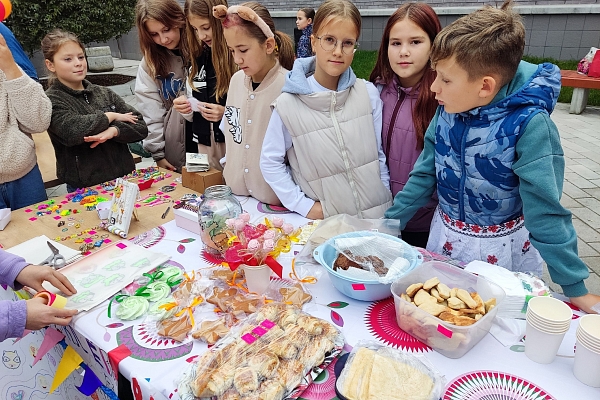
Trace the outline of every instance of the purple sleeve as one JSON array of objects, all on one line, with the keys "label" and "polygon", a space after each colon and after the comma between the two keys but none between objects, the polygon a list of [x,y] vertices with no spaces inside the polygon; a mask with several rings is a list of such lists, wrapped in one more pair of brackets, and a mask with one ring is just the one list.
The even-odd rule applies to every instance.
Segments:
[{"label": "purple sleeve", "polygon": [[14,338],[22,336],[25,328],[27,315],[27,308],[25,300],[15,301],[5,300],[7,301],[0,301],[0,342],[1,342],[8,338]]},{"label": "purple sleeve", "polygon": [[20,284],[15,281],[18,275],[26,266],[31,264],[26,262],[23,258],[12,254],[0,249],[0,283],[3,284],[8,285],[17,290],[23,288]]}]

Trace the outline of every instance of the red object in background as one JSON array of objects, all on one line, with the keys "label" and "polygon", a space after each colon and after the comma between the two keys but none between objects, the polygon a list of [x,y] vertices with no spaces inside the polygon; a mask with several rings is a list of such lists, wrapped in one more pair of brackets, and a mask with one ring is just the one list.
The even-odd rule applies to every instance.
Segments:
[{"label": "red object in background", "polygon": [[0,21],[4,21],[11,14],[12,8],[11,2],[8,0],[0,0]]},{"label": "red object in background", "polygon": [[138,183],[138,186],[140,191],[150,188],[154,180],[152,177],[151,179],[141,182]]},{"label": "red object in background", "polygon": [[589,76],[590,77],[600,78],[600,51],[597,51],[592,62],[589,67],[588,77]]}]

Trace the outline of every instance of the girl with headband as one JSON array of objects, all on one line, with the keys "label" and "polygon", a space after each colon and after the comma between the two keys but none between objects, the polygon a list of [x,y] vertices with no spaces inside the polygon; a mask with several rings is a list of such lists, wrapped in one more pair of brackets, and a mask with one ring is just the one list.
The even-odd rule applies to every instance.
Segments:
[{"label": "girl with headband", "polygon": [[226,7],[221,5],[215,7],[213,13],[215,17],[221,19],[225,38],[234,60],[240,69],[231,79],[225,111],[221,126],[226,142],[226,160],[221,160],[224,165],[224,179],[235,195],[251,196],[264,203],[276,205],[282,204],[269,185],[265,182],[259,167],[259,159],[265,133],[271,113],[270,105],[279,95],[285,81],[285,75],[292,66],[294,58],[293,42],[289,36],[275,29],[274,23],[267,9],[256,2],[248,2],[238,6]]},{"label": "girl with headband", "polygon": [[187,20],[186,29],[191,65],[189,69],[185,95],[182,95],[174,100],[174,108],[187,119],[186,129],[192,133],[193,141],[198,144],[198,153],[207,154],[210,167],[223,170],[219,160],[225,156],[225,137],[219,126],[223,117],[229,84],[232,76],[238,70],[224,39],[222,26],[220,21],[212,17],[213,7],[217,5],[227,5],[226,0],[186,0],[184,10]]}]

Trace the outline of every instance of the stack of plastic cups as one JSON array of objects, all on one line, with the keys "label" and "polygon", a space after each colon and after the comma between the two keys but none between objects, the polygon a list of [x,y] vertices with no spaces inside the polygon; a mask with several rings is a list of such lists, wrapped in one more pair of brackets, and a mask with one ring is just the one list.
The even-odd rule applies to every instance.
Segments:
[{"label": "stack of plastic cups", "polygon": [[538,363],[545,364],[551,363],[554,359],[565,335],[569,329],[572,318],[572,310],[563,302],[557,299],[545,296],[532,298],[528,303],[526,318],[526,329],[525,352],[528,358]]},{"label": "stack of plastic cups", "polygon": [[576,334],[576,348],[573,372],[576,378],[585,384],[594,387],[600,387],[600,315],[587,315],[579,319],[579,325]]}]

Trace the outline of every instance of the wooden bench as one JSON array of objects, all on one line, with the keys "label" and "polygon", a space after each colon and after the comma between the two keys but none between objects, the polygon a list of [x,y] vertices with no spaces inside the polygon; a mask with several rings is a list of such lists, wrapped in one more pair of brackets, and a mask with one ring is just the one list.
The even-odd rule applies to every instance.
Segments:
[{"label": "wooden bench", "polygon": [[[61,184],[64,182],[57,178],[56,171],[56,161],[54,149],[48,134],[46,131],[42,133],[37,133],[32,135],[35,143],[36,152],[38,165],[43,179],[45,188],[50,188]],[[135,164],[141,162],[142,158],[138,155],[132,154]]]},{"label": "wooden bench", "polygon": [[562,86],[565,87],[574,87],[569,113],[574,114],[581,114],[586,107],[590,89],[600,89],[600,79],[598,78],[589,77],[572,70],[561,70]]}]

